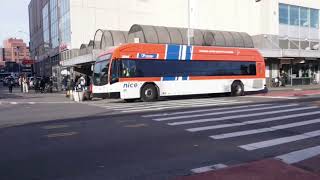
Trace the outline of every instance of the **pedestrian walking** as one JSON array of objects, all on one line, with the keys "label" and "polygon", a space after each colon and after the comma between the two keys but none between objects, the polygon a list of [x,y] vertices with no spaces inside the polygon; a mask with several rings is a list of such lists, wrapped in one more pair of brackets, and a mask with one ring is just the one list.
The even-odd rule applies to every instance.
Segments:
[{"label": "pedestrian walking", "polygon": [[25,76],[24,75],[22,79],[23,89],[23,93],[28,93],[28,79],[26,75]]},{"label": "pedestrian walking", "polygon": [[45,92],[45,83],[46,85],[45,77],[43,76],[40,81],[40,92],[43,93]]},{"label": "pedestrian walking", "polygon": [[22,79],[22,75],[20,75],[18,81],[20,88],[22,94],[23,91],[23,86]]},{"label": "pedestrian walking", "polygon": [[12,93],[13,88],[14,84],[14,80],[11,76],[10,78],[9,76],[8,83],[9,92]]}]

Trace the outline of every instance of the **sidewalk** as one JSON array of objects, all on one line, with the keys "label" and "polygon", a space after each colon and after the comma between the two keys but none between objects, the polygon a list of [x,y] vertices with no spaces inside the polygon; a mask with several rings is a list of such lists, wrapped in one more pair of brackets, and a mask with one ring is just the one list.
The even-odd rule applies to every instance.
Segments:
[{"label": "sidewalk", "polygon": [[320,175],[312,173],[284,163],[280,161],[272,159],[263,160],[223,169],[195,175],[182,177],[179,177],[172,180],[320,180]]},{"label": "sidewalk", "polygon": [[13,88],[13,92],[11,93],[9,93],[9,91],[7,87],[4,87],[0,85],[0,101],[30,101],[34,102],[34,101],[38,102],[55,101],[53,102],[60,101],[70,101],[69,99],[65,97],[65,93],[60,92],[48,93],[34,93],[36,92],[32,89],[27,93],[22,93],[20,89],[21,88]]},{"label": "sidewalk", "polygon": [[294,91],[309,90],[320,90],[320,85],[300,85],[296,86],[292,86],[278,87],[271,87],[267,89],[270,91],[287,91],[289,90]]}]

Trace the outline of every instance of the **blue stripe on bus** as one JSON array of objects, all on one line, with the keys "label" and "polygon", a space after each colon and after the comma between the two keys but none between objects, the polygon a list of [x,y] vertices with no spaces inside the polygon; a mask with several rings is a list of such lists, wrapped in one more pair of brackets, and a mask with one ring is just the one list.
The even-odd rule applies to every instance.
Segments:
[{"label": "blue stripe on bus", "polygon": [[[180,45],[167,45],[166,60],[173,61],[174,61],[182,60],[182,56],[183,58],[184,56],[186,61],[190,61],[192,57],[192,46]],[[179,79],[178,77],[164,77],[163,76],[162,81],[175,81]],[[188,80],[188,76],[184,76],[183,75],[182,80]],[[184,53],[183,50],[185,47],[186,49],[186,51]]]},{"label": "blue stripe on bus", "polygon": [[166,57],[168,58],[165,60],[178,60],[180,56],[180,52],[181,46],[179,45],[168,45],[167,52],[166,51],[167,55]]},{"label": "blue stripe on bus", "polygon": [[188,46],[187,48],[186,55],[186,59],[187,61],[191,60],[192,54],[192,46]]},{"label": "blue stripe on bus", "polygon": [[165,81],[175,81],[176,79],[176,77],[163,77],[162,80]]}]

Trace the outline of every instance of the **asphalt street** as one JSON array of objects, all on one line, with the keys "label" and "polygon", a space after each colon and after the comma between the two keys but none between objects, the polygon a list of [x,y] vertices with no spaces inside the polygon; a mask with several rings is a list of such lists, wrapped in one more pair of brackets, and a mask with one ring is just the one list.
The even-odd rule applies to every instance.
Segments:
[{"label": "asphalt street", "polygon": [[[154,104],[143,103],[139,102],[127,104],[119,102],[105,103],[101,101],[84,103],[72,103],[60,94],[51,95],[37,94],[24,95],[17,93],[9,96],[2,90],[0,113],[2,128],[0,128],[0,179],[7,180],[23,179],[38,180],[96,180],[104,179],[113,180],[158,180],[173,179],[178,176],[184,176],[203,171],[204,167],[216,168],[240,164],[268,158],[279,159],[289,164],[298,164],[309,158],[319,155],[320,136],[319,103],[319,97],[295,99],[286,98],[280,99],[253,97],[240,98],[224,97],[178,99],[161,101]],[[312,157],[296,155],[300,151]],[[14,126],[22,120],[24,125]],[[295,162],[289,154],[295,155]]]}]

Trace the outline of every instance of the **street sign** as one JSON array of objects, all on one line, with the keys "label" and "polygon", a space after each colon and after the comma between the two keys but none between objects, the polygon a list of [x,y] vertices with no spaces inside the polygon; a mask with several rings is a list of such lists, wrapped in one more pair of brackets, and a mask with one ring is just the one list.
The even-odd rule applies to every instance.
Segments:
[{"label": "street sign", "polygon": [[28,59],[24,59],[22,62],[22,64],[27,65],[29,65],[34,64],[34,60]]}]

